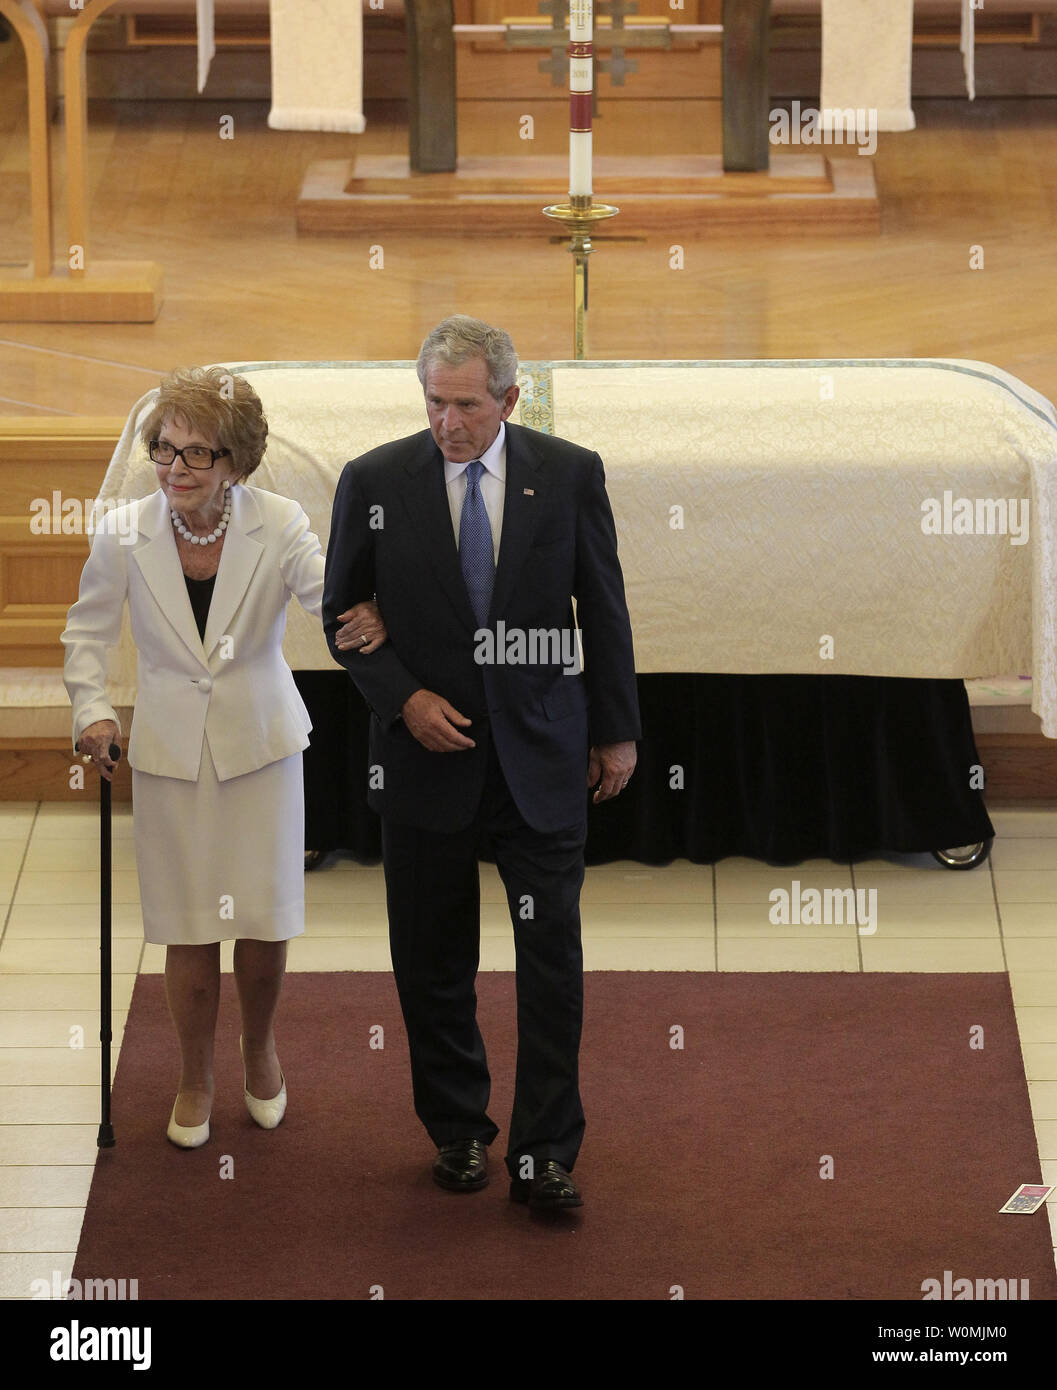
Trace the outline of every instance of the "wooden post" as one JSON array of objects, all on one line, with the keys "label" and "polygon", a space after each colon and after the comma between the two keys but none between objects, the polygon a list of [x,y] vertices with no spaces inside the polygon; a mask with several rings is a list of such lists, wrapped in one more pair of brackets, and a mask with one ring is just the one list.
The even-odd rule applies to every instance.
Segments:
[{"label": "wooden post", "polygon": [[754,171],[769,169],[768,111],[769,99],[769,34],[770,0],[723,0],[722,74],[723,169],[727,171]]},{"label": "wooden post", "polygon": [[406,0],[407,29],[410,78],[409,118],[410,130],[410,164],[412,172],[450,172],[456,170],[457,156],[456,120],[456,86],[453,0]]},{"label": "wooden post", "polygon": [[87,125],[85,51],[89,32],[96,18],[114,4],[117,0],[89,0],[69,31],[64,57],[67,215],[67,239],[70,252],[75,247],[81,248],[81,255],[70,267],[70,279],[79,280],[84,278],[88,260],[88,219],[86,163],[86,129]]},{"label": "wooden post", "polygon": [[52,219],[50,175],[49,118],[47,92],[47,32],[30,0],[0,0],[0,13],[8,19],[24,48],[27,76],[32,234],[31,270],[34,278],[48,277],[52,271]]}]

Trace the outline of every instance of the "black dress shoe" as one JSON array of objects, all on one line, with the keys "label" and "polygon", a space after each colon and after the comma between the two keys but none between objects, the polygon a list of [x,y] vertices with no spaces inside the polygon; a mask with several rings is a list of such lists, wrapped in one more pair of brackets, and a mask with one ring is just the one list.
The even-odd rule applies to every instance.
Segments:
[{"label": "black dress shoe", "polygon": [[465,1192],[479,1190],[488,1184],[487,1145],[478,1138],[454,1142],[440,1147],[432,1168],[432,1175],[435,1182],[447,1190]]},{"label": "black dress shoe", "polygon": [[510,1200],[527,1205],[534,1210],[559,1210],[583,1206],[583,1198],[567,1170],[559,1163],[552,1160],[536,1165],[534,1176],[530,1179],[516,1177],[511,1180]]}]

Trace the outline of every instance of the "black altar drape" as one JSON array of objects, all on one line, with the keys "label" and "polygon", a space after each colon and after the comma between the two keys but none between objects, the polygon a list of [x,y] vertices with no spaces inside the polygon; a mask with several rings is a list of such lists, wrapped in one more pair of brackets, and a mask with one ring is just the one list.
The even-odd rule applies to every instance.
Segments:
[{"label": "black altar drape", "polygon": [[[963,681],[850,676],[669,674],[638,676],[643,728],[637,771],[625,794],[589,812],[588,864],[624,859],[659,865],[681,857],[701,864],[738,854],[780,864],[825,857],[844,862],[877,851],[928,851],[984,841],[994,835],[973,770],[978,760]],[[311,746],[305,753],[306,849],[344,849],[365,860],[380,858],[380,823],[367,806],[367,707],[344,671],[294,673],[314,725]]]}]

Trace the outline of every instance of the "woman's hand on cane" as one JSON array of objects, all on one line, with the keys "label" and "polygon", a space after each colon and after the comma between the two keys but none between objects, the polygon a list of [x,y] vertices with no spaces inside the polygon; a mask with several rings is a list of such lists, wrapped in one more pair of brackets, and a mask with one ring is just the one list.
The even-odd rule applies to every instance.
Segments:
[{"label": "woman's hand on cane", "polygon": [[90,758],[102,777],[111,782],[116,761],[110,757],[110,748],[112,744],[119,744],[119,727],[114,721],[102,720],[87,727],[81,734],[77,742],[77,750],[86,760]]}]

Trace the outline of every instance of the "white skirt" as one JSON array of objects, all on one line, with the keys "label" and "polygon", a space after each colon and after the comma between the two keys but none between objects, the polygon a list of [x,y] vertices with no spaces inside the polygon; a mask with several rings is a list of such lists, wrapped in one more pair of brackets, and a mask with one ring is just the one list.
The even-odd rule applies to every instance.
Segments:
[{"label": "white skirt", "polygon": [[304,933],[304,809],[302,756],[300,752],[239,777],[218,782],[206,739],[197,783],[133,771],[133,822],[145,941],[157,944],[207,944],[230,939],[285,940]]}]

